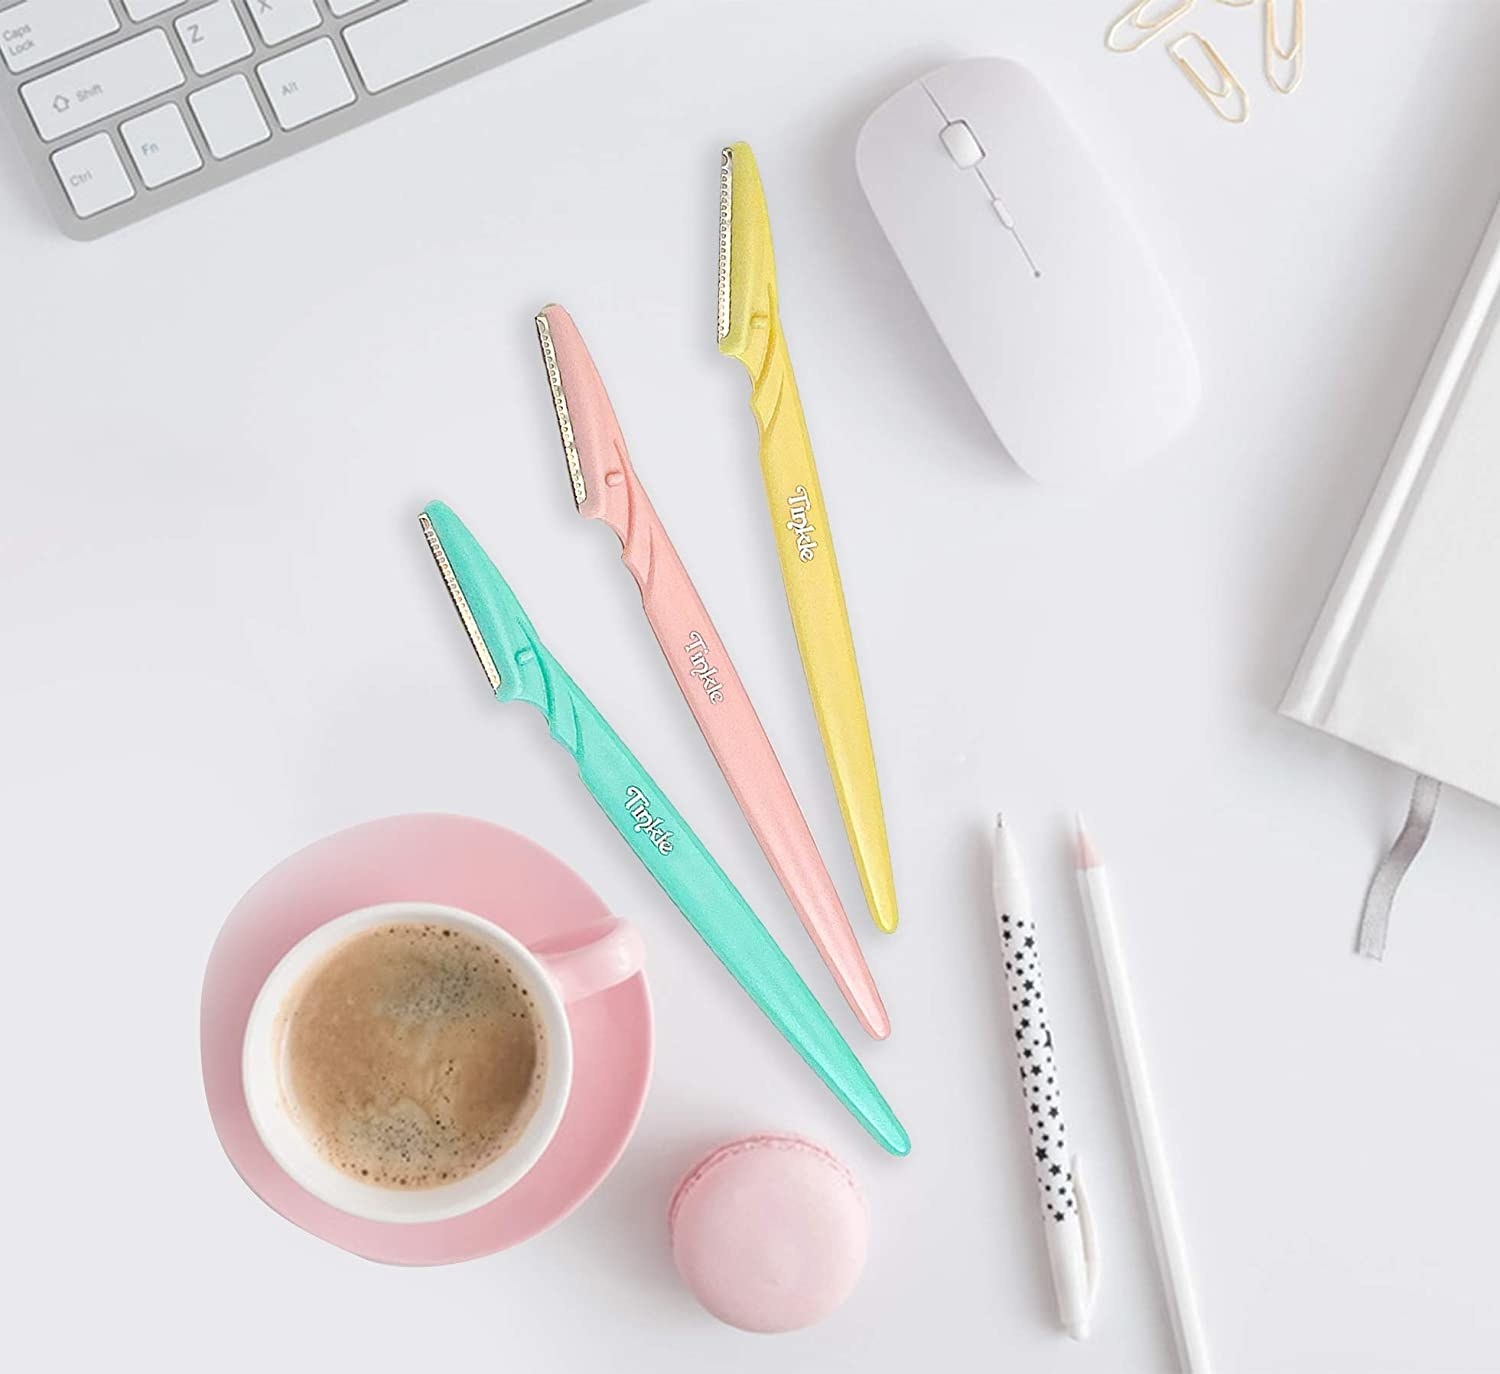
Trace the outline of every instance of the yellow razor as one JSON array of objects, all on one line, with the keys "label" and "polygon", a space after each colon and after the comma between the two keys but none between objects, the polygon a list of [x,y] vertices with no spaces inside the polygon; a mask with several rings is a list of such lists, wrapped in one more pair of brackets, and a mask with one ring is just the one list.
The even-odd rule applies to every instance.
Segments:
[{"label": "yellow razor", "polygon": [[788,604],[828,764],[869,910],[881,931],[892,932],[899,923],[894,881],[874,755],[850,625],[814,457],[780,321],[769,216],[755,159],[747,143],[738,143],[723,151],[720,189],[718,335],[720,352],[743,362],[751,378],[751,407],[759,427],[761,464]]}]

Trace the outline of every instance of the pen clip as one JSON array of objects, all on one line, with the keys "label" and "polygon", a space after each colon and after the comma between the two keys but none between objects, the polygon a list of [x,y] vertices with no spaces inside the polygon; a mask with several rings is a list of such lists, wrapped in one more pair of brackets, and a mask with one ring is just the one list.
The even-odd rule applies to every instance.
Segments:
[{"label": "pen clip", "polygon": [[1070,1172],[1079,1223],[1088,1280],[1088,1304],[1091,1312],[1095,1301],[1100,1275],[1100,1259],[1094,1220],[1081,1174],[1079,1159],[1076,1153],[1070,1162]]}]

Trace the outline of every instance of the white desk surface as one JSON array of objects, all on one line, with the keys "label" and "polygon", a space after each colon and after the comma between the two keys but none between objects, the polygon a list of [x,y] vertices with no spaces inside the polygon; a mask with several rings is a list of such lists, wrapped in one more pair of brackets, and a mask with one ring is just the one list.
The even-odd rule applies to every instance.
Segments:
[{"label": "white desk surface", "polygon": [[[1311,0],[1305,88],[1273,99],[1259,76],[1256,13],[1202,3],[1194,20],[1245,75],[1255,111],[1243,129],[1218,123],[1155,46],[1129,59],[1102,49],[1113,4],[975,0],[661,1],[110,239],[82,247],[56,233],[12,145],[0,141],[0,432],[7,527],[0,542],[4,843],[8,1337],[40,1368],[283,1368],[715,1371],[1162,1371],[1175,1365],[1067,856],[1068,816],[1082,806],[1112,862],[1157,1091],[1216,1366],[1228,1372],[1500,1369],[1495,1253],[1500,812],[1453,795],[1401,898],[1386,967],[1349,952],[1365,880],[1404,811],[1408,778],[1273,712],[1500,187],[1500,4]],[[468,812],[516,827],[558,852],[649,935],[660,1049],[648,1110],[620,1167],[578,1213],[522,1250],[447,1270],[404,1272],[358,1261],[294,1229],[250,1196],[220,1153],[200,1093],[198,980],[221,917],[262,870],[315,837],[365,818],[417,809]],[[908,1162],[882,1157],[738,995],[597,813],[533,713],[494,708],[442,596],[414,522],[424,499],[449,498],[495,549],[551,644],[641,753],[831,1005],[833,995],[666,674],[610,535],[573,514],[529,321],[552,298],[573,308],[607,376],[639,467],[732,647],[845,895],[858,896],[771,557],[743,373],[711,343],[718,147],[753,139],[772,196],[786,321],[835,519],[880,760],[905,921],[892,939],[860,926],[897,1029],[866,1057],[915,1137]],[[1156,243],[1200,347],[1207,387],[1199,419],[1174,454],[1116,487],[1042,491],[1008,466],[942,351],[864,206],[850,163],[855,129],[882,95],[944,60],[994,52],[1032,63],[1087,132]],[[866,1184],[875,1228],[868,1273],[847,1307],[814,1331],[768,1340],[716,1325],[677,1286],[663,1235],[669,1187],[704,1146],[760,1127],[803,1130],[839,1150]],[[1065,1088],[1107,1251],[1093,1340],[1079,1348],[1057,1333],[995,968],[984,839],[997,806],[1020,828],[1039,904]]]}]

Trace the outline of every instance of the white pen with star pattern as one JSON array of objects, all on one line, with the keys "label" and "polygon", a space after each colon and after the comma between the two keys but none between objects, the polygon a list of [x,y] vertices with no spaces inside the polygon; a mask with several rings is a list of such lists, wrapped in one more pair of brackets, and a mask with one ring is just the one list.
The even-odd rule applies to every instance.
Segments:
[{"label": "white pen with star pattern", "polygon": [[1002,948],[1013,1035],[1029,1137],[1029,1154],[1035,1165],[1049,1259],[1062,1325],[1074,1340],[1086,1339],[1098,1280],[1098,1254],[1092,1222],[1064,1118],[1029,894],[1017,848],[1001,817],[997,815],[994,838],[993,891],[995,912]]}]

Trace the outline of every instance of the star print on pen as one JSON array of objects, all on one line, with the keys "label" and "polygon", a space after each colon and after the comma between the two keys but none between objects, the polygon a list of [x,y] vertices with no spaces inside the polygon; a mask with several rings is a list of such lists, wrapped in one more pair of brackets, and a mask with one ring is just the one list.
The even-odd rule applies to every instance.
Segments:
[{"label": "star print on pen", "polygon": [[1043,1216],[1049,1222],[1067,1222],[1078,1210],[1071,1185],[1068,1140],[1055,1093],[1054,1046],[1040,968],[1038,935],[1031,919],[1006,908],[997,894],[996,917],[1002,940],[1000,951],[1005,974],[1019,1074],[1023,1087],[1026,1121]]}]

